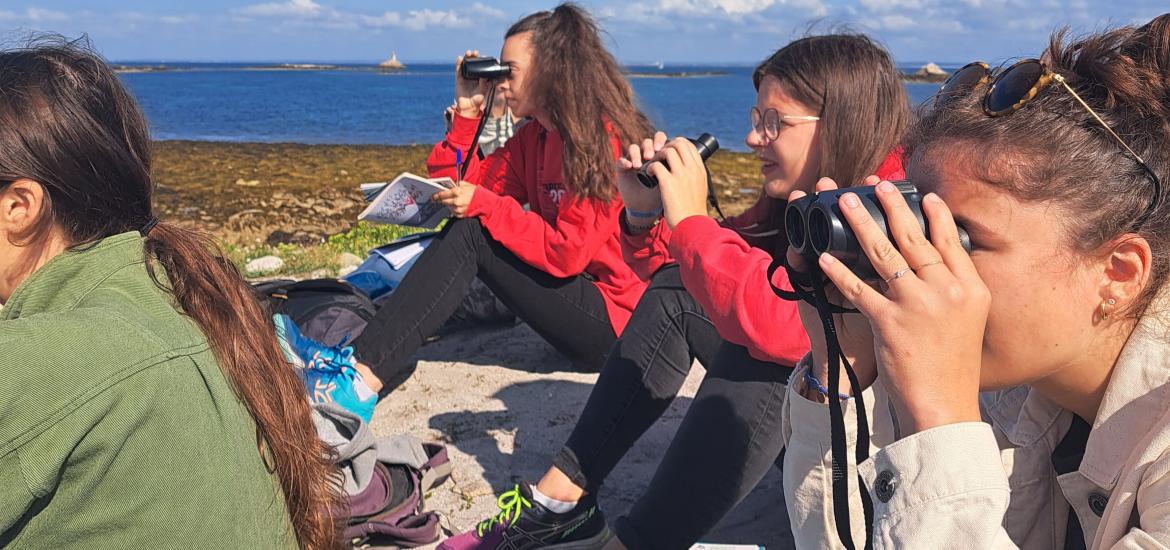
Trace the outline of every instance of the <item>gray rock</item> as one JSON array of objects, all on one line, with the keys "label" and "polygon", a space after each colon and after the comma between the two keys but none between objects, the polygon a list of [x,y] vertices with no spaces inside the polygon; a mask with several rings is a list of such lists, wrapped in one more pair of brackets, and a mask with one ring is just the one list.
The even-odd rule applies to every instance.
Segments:
[{"label": "gray rock", "polygon": [[340,255],[338,259],[338,264],[340,269],[355,268],[361,265],[364,261],[364,259],[354,254],[346,252]]},{"label": "gray rock", "polygon": [[283,260],[276,256],[265,256],[252,260],[245,265],[245,270],[248,275],[259,275],[278,271],[283,268],[284,264]]}]

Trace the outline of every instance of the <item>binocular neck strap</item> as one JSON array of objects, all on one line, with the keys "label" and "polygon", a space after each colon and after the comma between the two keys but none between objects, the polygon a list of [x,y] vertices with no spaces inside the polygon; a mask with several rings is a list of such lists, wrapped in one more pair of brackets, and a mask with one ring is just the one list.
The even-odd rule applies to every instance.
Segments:
[{"label": "binocular neck strap", "polygon": [[479,145],[479,141],[491,112],[496,91],[496,87],[494,81],[485,95],[484,104],[484,108],[473,139],[465,155],[463,155],[463,162],[458,166],[456,183],[463,180],[466,171],[466,167],[470,164],[471,157],[476,151]]},{"label": "binocular neck strap", "polygon": [[[835,313],[856,312],[830,303],[827,298],[825,276],[814,262],[810,273],[804,274],[794,271],[780,259],[775,259],[767,274],[774,293],[782,299],[791,301],[802,300],[816,307],[824,332],[829,361],[827,382],[831,437],[832,489],[833,513],[838,536],[843,546],[850,550],[856,550],[850,526],[849,480],[847,455],[848,451],[840,393],[840,368],[843,364],[852,391],[857,417],[857,440],[855,450],[855,463],[860,464],[869,458],[869,427],[863,394],[854,370],[840,348],[833,317]],[[859,473],[856,477],[862,501],[866,539],[864,549],[871,550],[873,546],[873,507],[871,498]],[[771,284],[773,273],[783,265],[793,286],[793,292],[784,291]]]}]

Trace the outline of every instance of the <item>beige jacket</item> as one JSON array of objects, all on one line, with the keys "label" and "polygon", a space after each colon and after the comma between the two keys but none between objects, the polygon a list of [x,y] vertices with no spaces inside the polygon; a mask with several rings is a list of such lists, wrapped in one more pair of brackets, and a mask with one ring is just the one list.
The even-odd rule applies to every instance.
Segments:
[{"label": "beige jacket", "polygon": [[[874,504],[874,548],[992,548],[1063,549],[1069,503],[1079,518],[1089,549],[1170,549],[1170,326],[1150,316],[1139,323],[1121,354],[1089,436],[1080,470],[1057,477],[1050,456],[1070,426],[1073,415],[1025,386],[981,395],[984,422],[944,426],[899,439],[884,391],[879,382],[864,393],[873,428],[871,457],[858,468]],[[797,393],[802,386],[806,363],[795,371],[785,404],[784,426],[787,448],[784,465],[785,491],[798,548],[840,548],[832,515],[828,406],[811,402]],[[851,475],[854,541],[859,549],[865,540],[855,475]],[[845,402],[845,422],[852,449],[856,424],[853,401]]]}]

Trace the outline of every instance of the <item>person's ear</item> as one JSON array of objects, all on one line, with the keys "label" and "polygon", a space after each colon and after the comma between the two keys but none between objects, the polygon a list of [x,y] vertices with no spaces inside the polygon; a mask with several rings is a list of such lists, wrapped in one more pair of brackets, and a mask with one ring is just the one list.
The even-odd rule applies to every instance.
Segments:
[{"label": "person's ear", "polygon": [[0,230],[11,236],[18,236],[27,235],[37,227],[47,210],[47,194],[45,188],[38,182],[26,179],[20,179],[12,182],[0,188]]},{"label": "person's ear", "polygon": [[1134,306],[1149,282],[1153,265],[1153,254],[1147,239],[1131,234],[1118,238],[1105,245],[1102,263],[1102,272],[1100,295],[1102,301],[1099,310],[1101,318],[1108,318],[1116,311],[1124,311]]}]

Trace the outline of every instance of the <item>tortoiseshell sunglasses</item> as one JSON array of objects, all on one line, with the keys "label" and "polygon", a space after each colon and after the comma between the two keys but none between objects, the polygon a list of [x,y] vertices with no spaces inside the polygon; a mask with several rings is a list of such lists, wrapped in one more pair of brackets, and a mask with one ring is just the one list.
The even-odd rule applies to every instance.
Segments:
[{"label": "tortoiseshell sunglasses", "polygon": [[1104,129],[1129,153],[1150,179],[1153,189],[1153,197],[1146,209],[1133,225],[1134,229],[1140,228],[1160,203],[1161,185],[1159,178],[1141,157],[1076,93],[1063,76],[1054,72],[1038,59],[1024,59],[993,75],[987,63],[977,61],[966,65],[955,72],[946,80],[935,98],[935,108],[944,107],[948,100],[958,94],[969,92],[979,86],[989,83],[982,102],[982,108],[985,114],[991,117],[1006,116],[1020,109],[1035,98],[1040,92],[1055,84],[1060,84],[1090,115]]}]

